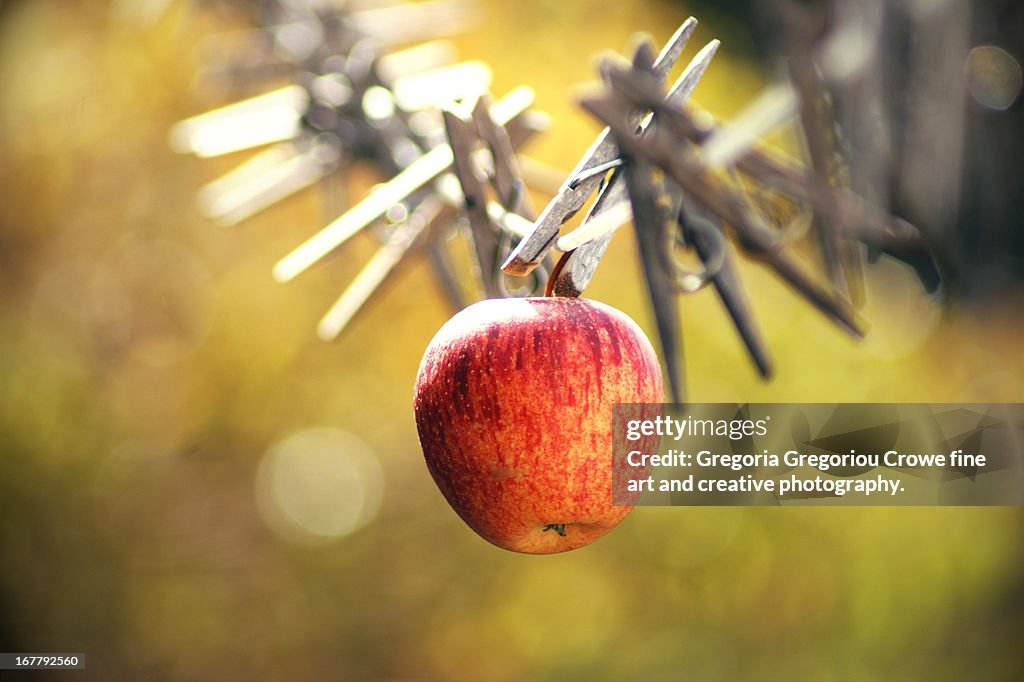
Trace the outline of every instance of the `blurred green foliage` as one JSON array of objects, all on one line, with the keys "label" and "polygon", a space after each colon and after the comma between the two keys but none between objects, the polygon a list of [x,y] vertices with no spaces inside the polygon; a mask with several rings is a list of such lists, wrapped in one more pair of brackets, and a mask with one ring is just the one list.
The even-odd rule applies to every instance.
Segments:
[{"label": "blurred green foliage", "polygon": [[[178,1],[154,26],[118,20],[105,4],[48,1],[11,3],[0,14],[0,607],[0,650],[82,652],[88,656],[84,679],[588,680],[605,679],[915,680],[1018,679],[1024,583],[1024,516],[1019,509],[640,509],[604,541],[564,556],[524,557],[495,550],[468,531],[445,504],[423,467],[411,412],[412,383],[422,349],[449,314],[423,266],[414,267],[333,346],[314,339],[314,322],[375,247],[359,239],[328,264],[287,287],[271,282],[270,265],[328,218],[323,193],[310,190],[227,232],[202,221],[192,207],[195,189],[239,161],[175,158],[165,142],[173,121],[221,103],[193,92],[196,41],[231,22]],[[922,296],[911,274],[885,261],[868,276],[869,339],[858,345],[835,331],[754,263],[743,270],[779,368],[774,382],[760,383],[710,291],[683,300],[691,398],[706,401],[1020,401],[1024,396],[1019,297],[979,310],[938,310]],[[490,62],[498,95],[523,82],[533,86],[556,125],[532,150],[537,157],[567,170],[597,129],[574,105],[571,87],[594,79],[593,54],[604,48],[623,50],[638,29],[664,40],[687,14],[676,2],[489,1],[478,32],[458,39],[460,53]],[[274,476],[263,490],[261,461],[291,435],[330,428],[376,460],[378,473],[338,471],[356,496],[377,485],[381,500],[341,537],[290,536],[280,525],[320,510],[309,504],[273,521]],[[588,291],[652,328],[629,234],[622,232]],[[721,117],[736,111],[762,84],[757,67],[732,54],[725,42],[696,98]],[[364,169],[344,181],[355,197],[375,179]],[[716,36],[716,26],[701,25],[695,44]]]}]

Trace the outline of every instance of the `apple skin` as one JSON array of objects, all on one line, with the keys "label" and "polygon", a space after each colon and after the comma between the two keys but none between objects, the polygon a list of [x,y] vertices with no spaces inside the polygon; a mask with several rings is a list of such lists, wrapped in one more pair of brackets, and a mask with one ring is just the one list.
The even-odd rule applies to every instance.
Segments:
[{"label": "apple skin", "polygon": [[661,367],[648,339],[632,319],[608,305],[577,298],[547,297],[484,300],[459,312],[441,328],[430,343],[421,362],[415,388],[414,409],[419,436],[428,469],[445,498],[460,517],[484,539],[507,550],[535,554],[557,553],[585,546],[607,533],[628,515],[632,506],[612,506],[612,407],[614,403],[663,403]]}]

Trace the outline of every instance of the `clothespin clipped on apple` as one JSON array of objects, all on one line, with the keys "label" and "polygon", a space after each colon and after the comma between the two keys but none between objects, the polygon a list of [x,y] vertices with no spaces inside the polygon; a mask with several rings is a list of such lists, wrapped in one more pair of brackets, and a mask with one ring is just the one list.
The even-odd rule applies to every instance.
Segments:
[{"label": "clothespin clipped on apple", "polygon": [[[502,266],[505,272],[514,275],[527,275],[556,245],[563,253],[549,282],[548,293],[559,296],[580,296],[589,283],[616,229],[632,217],[636,225],[661,225],[661,209],[656,206],[664,192],[651,188],[650,183],[637,182],[644,174],[624,172],[622,155],[610,128],[606,128],[583,156],[558,193],[541,213],[533,228]],[[657,324],[670,387],[674,399],[681,400],[683,393],[679,370],[682,348],[673,290],[678,277],[660,266],[665,244],[660,229],[654,233],[638,231],[639,244]],[[656,82],[664,83],[698,24],[692,16],[684,22],[655,58],[649,42],[640,43],[634,55],[634,65],[646,69]],[[714,39],[698,51],[675,82],[667,97],[674,104],[680,106],[691,96],[718,48],[720,42]],[[626,125],[637,135],[644,135],[657,125],[656,114],[646,116],[651,107],[635,107],[628,112]],[[579,229],[559,239],[559,228],[577,212],[595,191],[599,194]],[[752,339],[762,372],[770,371],[766,356],[745,318],[746,338]],[[745,309],[733,295],[731,309],[743,316]],[[637,218],[637,210],[645,217]],[[709,254],[713,243],[708,241]]]}]

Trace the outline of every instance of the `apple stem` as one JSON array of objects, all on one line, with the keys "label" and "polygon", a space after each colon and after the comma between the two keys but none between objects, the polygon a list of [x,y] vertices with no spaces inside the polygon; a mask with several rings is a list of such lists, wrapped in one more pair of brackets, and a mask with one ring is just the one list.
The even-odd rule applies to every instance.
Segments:
[{"label": "apple stem", "polygon": [[[555,296],[554,288],[561,271],[568,261],[570,254],[568,252],[563,254],[552,269],[545,286],[544,296],[549,297]],[[580,293],[572,292],[576,295],[572,297],[578,297]]]},{"label": "apple stem", "polygon": [[566,524],[562,523],[555,524],[549,524],[545,525],[542,532],[553,530],[563,537],[567,536],[566,535],[566,529],[565,531]]}]

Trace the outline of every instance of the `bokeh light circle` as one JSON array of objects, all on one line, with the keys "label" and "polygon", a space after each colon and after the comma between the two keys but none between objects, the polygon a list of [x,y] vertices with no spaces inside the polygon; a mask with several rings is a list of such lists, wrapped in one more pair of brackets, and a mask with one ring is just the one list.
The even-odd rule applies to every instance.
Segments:
[{"label": "bokeh light circle", "polygon": [[1022,85],[1022,69],[1020,64],[1008,51],[993,45],[984,45],[971,48],[966,62],[965,69],[968,90],[975,101],[984,107],[995,110],[1004,110],[1009,108],[1016,100],[1020,93]]},{"label": "bokeh light circle", "polygon": [[383,492],[383,472],[376,456],[365,443],[351,433],[336,428],[312,428],[297,432],[273,444],[266,452],[257,471],[255,487],[256,500],[265,523],[280,539],[301,544],[323,544],[347,535],[368,524],[377,516]]}]

